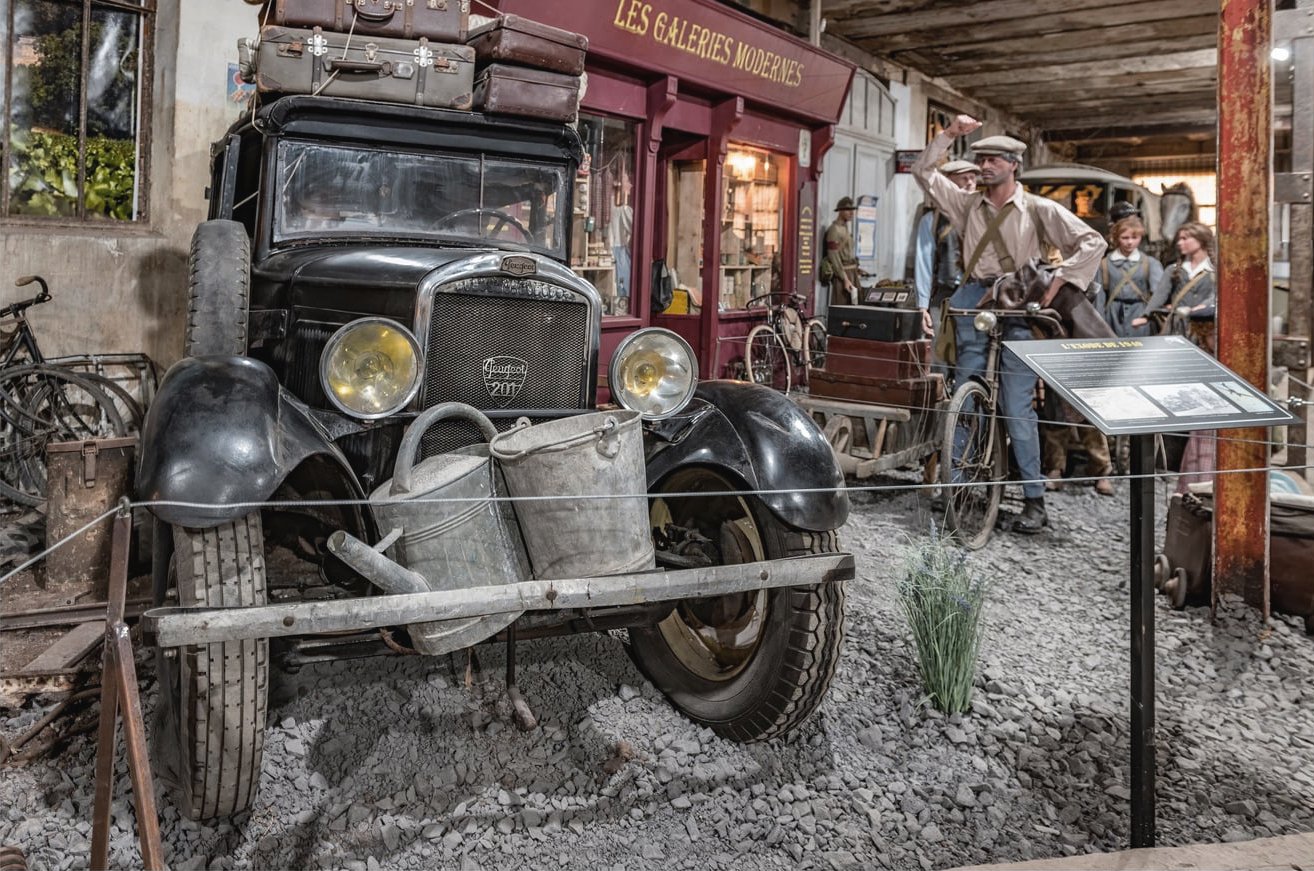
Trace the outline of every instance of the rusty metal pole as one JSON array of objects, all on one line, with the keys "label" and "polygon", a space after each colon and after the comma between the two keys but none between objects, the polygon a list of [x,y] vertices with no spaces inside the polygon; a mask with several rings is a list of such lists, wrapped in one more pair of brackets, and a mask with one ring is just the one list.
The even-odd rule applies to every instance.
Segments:
[{"label": "rusty metal pole", "polygon": [[[1271,168],[1272,104],[1271,62],[1272,0],[1222,0],[1220,8],[1218,62],[1219,87],[1218,238],[1219,243],[1217,324],[1219,360],[1267,394],[1270,317],[1269,243]],[[1221,592],[1239,592],[1268,617],[1268,537],[1269,523],[1267,471],[1217,475],[1213,586],[1214,606]],[[1268,465],[1267,428],[1228,430],[1216,449],[1218,470],[1265,469]]]}]

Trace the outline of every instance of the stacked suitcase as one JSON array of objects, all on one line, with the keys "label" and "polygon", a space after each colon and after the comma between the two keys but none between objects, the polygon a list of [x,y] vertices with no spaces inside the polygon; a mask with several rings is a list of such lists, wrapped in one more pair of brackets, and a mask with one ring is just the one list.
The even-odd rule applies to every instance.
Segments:
[{"label": "stacked suitcase", "polygon": [[587,44],[587,37],[509,14],[471,31],[466,43],[475,51],[477,74],[474,87],[474,108],[479,111],[566,122],[574,120],[578,110]]},{"label": "stacked suitcase", "polygon": [[428,0],[422,4],[404,0],[269,0],[262,9],[259,39],[238,41],[243,78],[264,94],[310,94],[447,108],[468,109],[560,121],[572,120],[577,114],[587,38],[509,14],[468,33],[469,0]]}]

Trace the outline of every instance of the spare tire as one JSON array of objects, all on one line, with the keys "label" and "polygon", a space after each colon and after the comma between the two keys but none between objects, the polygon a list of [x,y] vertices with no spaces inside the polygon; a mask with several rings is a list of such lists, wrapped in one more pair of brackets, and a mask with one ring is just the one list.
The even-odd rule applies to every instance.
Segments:
[{"label": "spare tire", "polygon": [[189,309],[185,335],[184,355],[189,356],[220,355],[241,355],[247,351],[247,336],[250,270],[250,242],[243,224],[228,220],[211,220],[199,224],[192,238],[189,261]]}]

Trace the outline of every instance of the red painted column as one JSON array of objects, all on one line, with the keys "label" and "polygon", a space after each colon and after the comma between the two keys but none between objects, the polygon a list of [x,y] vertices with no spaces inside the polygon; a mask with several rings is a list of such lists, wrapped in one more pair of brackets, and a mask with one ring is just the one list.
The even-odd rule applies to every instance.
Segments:
[{"label": "red painted column", "polygon": [[[1219,92],[1218,153],[1218,359],[1266,394],[1268,373],[1270,316],[1269,235],[1271,172],[1272,102],[1271,78],[1272,0],[1221,0],[1218,57]],[[1268,538],[1269,524],[1267,471],[1216,475],[1213,604],[1221,592],[1240,593],[1268,617]],[[1224,431],[1217,452],[1218,469],[1267,469],[1269,431],[1265,428]]]}]

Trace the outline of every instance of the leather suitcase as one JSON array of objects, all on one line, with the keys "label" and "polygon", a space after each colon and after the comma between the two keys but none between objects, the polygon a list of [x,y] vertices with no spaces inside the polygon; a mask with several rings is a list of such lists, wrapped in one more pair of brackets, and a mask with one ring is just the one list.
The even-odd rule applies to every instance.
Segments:
[{"label": "leather suitcase", "polygon": [[425,38],[417,40],[351,37],[349,48],[347,35],[325,32],[319,27],[309,30],[272,26],[263,28],[255,51],[247,40],[238,41],[244,79],[255,82],[260,92],[290,94],[314,94],[458,109],[471,109],[474,68],[474,51],[466,46],[431,43]]},{"label": "leather suitcase", "polygon": [[476,52],[477,63],[480,67],[493,63],[505,63],[524,66],[577,76],[584,72],[588,40],[586,36],[510,14],[506,14],[491,22],[472,31],[466,41]]},{"label": "leather suitcase", "polygon": [[809,374],[809,390],[811,395],[818,397],[859,401],[917,412],[933,410],[944,397],[944,385],[943,376],[937,373],[917,378],[902,380],[879,379],[865,376],[837,374],[822,370],[811,370]]},{"label": "leather suitcase", "polygon": [[[272,23],[283,26],[308,28],[321,27],[327,30],[357,35],[414,39],[423,38],[446,43],[463,43],[467,37],[469,14],[469,0],[273,0]],[[262,9],[261,22],[265,23],[265,13]]]},{"label": "leather suitcase", "polygon": [[477,111],[565,122],[573,120],[577,114],[580,96],[580,77],[502,64],[492,64],[480,72],[474,86],[473,106]]},{"label": "leather suitcase", "polygon": [[831,335],[828,340],[827,352],[824,365],[825,370],[831,374],[854,375],[887,380],[906,380],[926,376],[930,370],[930,342],[926,340],[898,342],[882,342]]},{"label": "leather suitcase", "polygon": [[834,305],[829,308],[827,319],[827,330],[830,335],[886,342],[912,341],[924,338],[920,311],[916,309],[887,308],[864,305],[854,306]]}]

